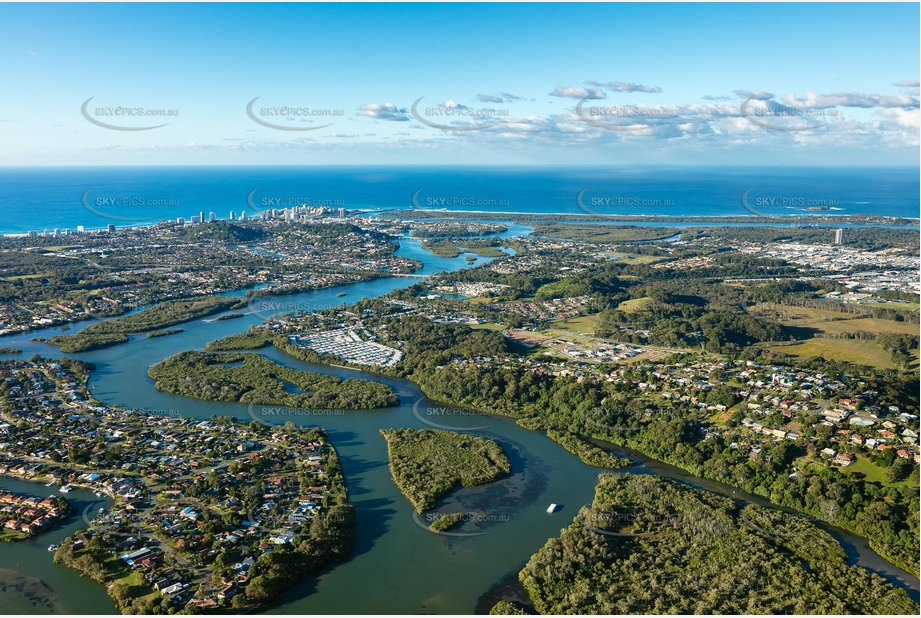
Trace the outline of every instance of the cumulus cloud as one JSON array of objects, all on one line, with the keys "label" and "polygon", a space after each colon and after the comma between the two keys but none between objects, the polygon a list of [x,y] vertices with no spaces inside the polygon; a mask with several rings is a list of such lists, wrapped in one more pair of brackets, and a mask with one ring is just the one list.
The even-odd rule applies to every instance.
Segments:
[{"label": "cumulus cloud", "polygon": [[893,95],[882,95],[870,93],[855,93],[845,92],[820,95],[808,92],[802,97],[797,97],[791,93],[785,96],[783,101],[792,107],[826,108],[836,107],[871,108],[907,108],[918,107],[919,101],[907,94]]},{"label": "cumulus cloud", "polygon": [[760,90],[750,90],[740,89],[733,92],[741,98],[745,99],[764,100],[774,99],[774,94]]},{"label": "cumulus cloud", "polygon": [[898,82],[894,82],[892,85],[897,87],[914,88],[921,86],[921,81],[917,80],[903,80]]},{"label": "cumulus cloud", "polygon": [[515,102],[520,100],[524,100],[524,97],[505,92],[501,92],[497,94],[476,94],[477,98],[480,102],[491,103],[502,103]]},{"label": "cumulus cloud", "polygon": [[594,100],[606,98],[606,95],[602,89],[595,87],[571,86],[566,86],[558,85],[553,91],[549,93],[551,96],[576,99],[585,99]]},{"label": "cumulus cloud", "polygon": [[663,91],[660,87],[634,83],[619,82],[613,81],[606,82],[588,81],[586,85],[603,88],[614,92],[629,93],[633,92],[654,93],[659,93]]},{"label": "cumulus cloud", "polygon": [[399,107],[391,103],[369,103],[361,106],[358,115],[381,120],[394,121],[409,121],[408,110]]}]

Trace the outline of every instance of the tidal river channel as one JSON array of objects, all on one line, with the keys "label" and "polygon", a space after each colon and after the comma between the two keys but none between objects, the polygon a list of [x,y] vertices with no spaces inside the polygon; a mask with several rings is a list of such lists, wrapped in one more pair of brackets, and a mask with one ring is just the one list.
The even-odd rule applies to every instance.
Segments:
[{"label": "tidal river channel", "polygon": [[[261,353],[287,366],[345,377],[359,377],[389,384],[400,396],[400,406],[381,410],[309,413],[262,421],[323,426],[339,454],[357,515],[357,545],[350,558],[289,591],[268,613],[290,614],[385,613],[484,613],[500,595],[518,594],[516,575],[532,554],[571,522],[580,507],[591,502],[598,472],[541,434],[520,428],[512,420],[475,414],[428,401],[412,383],[347,369],[304,363],[272,348]],[[259,418],[261,406],[198,401],[156,391],[146,368],[175,352],[202,348],[209,341],[247,329],[272,313],[319,309],[381,295],[419,281],[415,278],[394,277],[289,296],[268,297],[252,303],[245,318],[220,321],[213,316],[181,325],[183,333],[151,339],[133,335],[128,343],[73,356],[97,365],[89,384],[94,397],[109,404],[198,418],[227,415],[243,419]],[[459,490],[439,504],[438,511],[469,511],[471,519],[448,536],[431,533],[393,483],[388,472],[386,445],[379,433],[381,428],[436,426],[494,438],[507,452],[514,466],[510,477],[485,487]],[[114,608],[101,586],[53,563],[47,547],[86,525],[79,514],[62,526],[29,542],[0,545],[0,613],[114,613]],[[886,563],[859,537],[829,528],[855,562],[880,574],[918,598],[918,579]],[[719,483],[699,479],[633,452],[618,451],[638,463],[624,473],[657,474],[736,498],[766,504],[763,500]],[[455,258],[435,258],[410,239],[403,239],[398,254],[424,262],[423,275],[468,267],[465,254]],[[23,355],[61,356],[57,348],[31,339],[61,333],[59,327],[3,339],[3,345],[22,348]],[[88,492],[70,492],[80,513],[95,513],[108,502]],[[48,495],[57,488],[0,479],[0,489]],[[550,502],[561,506],[554,515],[546,512]],[[514,227],[507,235],[522,232]]]}]

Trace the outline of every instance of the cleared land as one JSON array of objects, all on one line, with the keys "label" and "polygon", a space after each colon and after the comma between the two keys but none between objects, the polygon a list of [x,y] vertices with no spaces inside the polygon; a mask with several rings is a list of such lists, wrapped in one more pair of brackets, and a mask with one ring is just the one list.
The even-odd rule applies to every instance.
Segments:
[{"label": "cleared land", "polygon": [[843,361],[861,365],[867,365],[883,369],[891,369],[895,367],[888,352],[872,340],[836,339],[815,338],[791,345],[765,345],[766,349],[776,352],[790,355],[800,358],[822,357],[829,360]]},{"label": "cleared land", "polygon": [[[919,334],[919,324],[877,318],[856,316],[847,313],[821,309],[785,306],[764,303],[753,306],[750,310],[753,314],[778,321],[785,326],[812,329],[826,335],[837,336],[862,332],[873,333]],[[883,349],[874,339],[844,339],[817,337],[792,345],[764,345],[768,349],[802,358],[821,356],[830,360],[844,361],[886,369],[895,368],[890,353]],[[917,351],[915,357],[917,363]]]}]

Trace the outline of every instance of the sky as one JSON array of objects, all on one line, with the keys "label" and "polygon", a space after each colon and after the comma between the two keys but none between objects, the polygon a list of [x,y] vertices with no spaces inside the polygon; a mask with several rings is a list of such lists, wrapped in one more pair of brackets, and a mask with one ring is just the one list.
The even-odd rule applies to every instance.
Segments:
[{"label": "sky", "polygon": [[918,166],[919,160],[919,7],[918,3],[754,4],[0,4],[0,165],[247,165],[362,164],[609,165]]}]

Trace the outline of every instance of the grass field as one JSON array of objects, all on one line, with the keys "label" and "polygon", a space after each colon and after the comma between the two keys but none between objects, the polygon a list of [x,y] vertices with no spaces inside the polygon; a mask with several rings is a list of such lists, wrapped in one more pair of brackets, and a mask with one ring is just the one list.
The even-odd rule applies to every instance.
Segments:
[{"label": "grass field", "polygon": [[918,312],[921,308],[921,304],[917,303],[889,302],[885,302],[872,305],[871,306],[879,308],[885,308]]},{"label": "grass field", "polygon": [[615,258],[618,262],[626,264],[650,264],[666,259],[663,257],[659,257],[646,255],[626,254],[616,254]]},{"label": "grass field", "polygon": [[[780,306],[766,303],[753,306],[749,311],[764,318],[777,320],[786,326],[814,329],[827,335],[838,335],[857,332],[915,334],[919,332],[919,324],[867,317],[859,317],[841,312],[810,308]],[[794,345],[765,345],[769,349],[804,358],[821,356],[827,359],[844,361],[886,369],[894,368],[890,353],[886,351],[874,340],[835,339],[813,338]],[[913,366],[918,364],[917,352]]]},{"label": "grass field", "polygon": [[823,322],[818,327],[825,332],[834,334],[847,333],[862,331],[878,333],[889,333],[918,334],[920,325],[911,323],[899,322],[877,318],[856,318],[847,320]]},{"label": "grass field", "polygon": [[592,315],[582,316],[553,322],[548,330],[556,330],[574,334],[581,334],[585,333],[593,335],[598,325],[598,313]]},{"label": "grass field", "polygon": [[885,480],[885,470],[872,462],[869,458],[859,455],[855,461],[844,469],[845,474],[861,473],[868,482],[878,482],[884,485],[890,485]]},{"label": "grass field", "polygon": [[627,300],[620,303],[618,309],[627,313],[635,313],[643,310],[655,303],[654,299],[647,297],[640,298]]},{"label": "grass field", "polygon": [[820,356],[829,360],[842,361],[885,369],[894,368],[890,354],[884,350],[875,341],[867,340],[815,338],[791,345],[765,345],[764,347],[772,351],[802,358],[816,357]]}]

